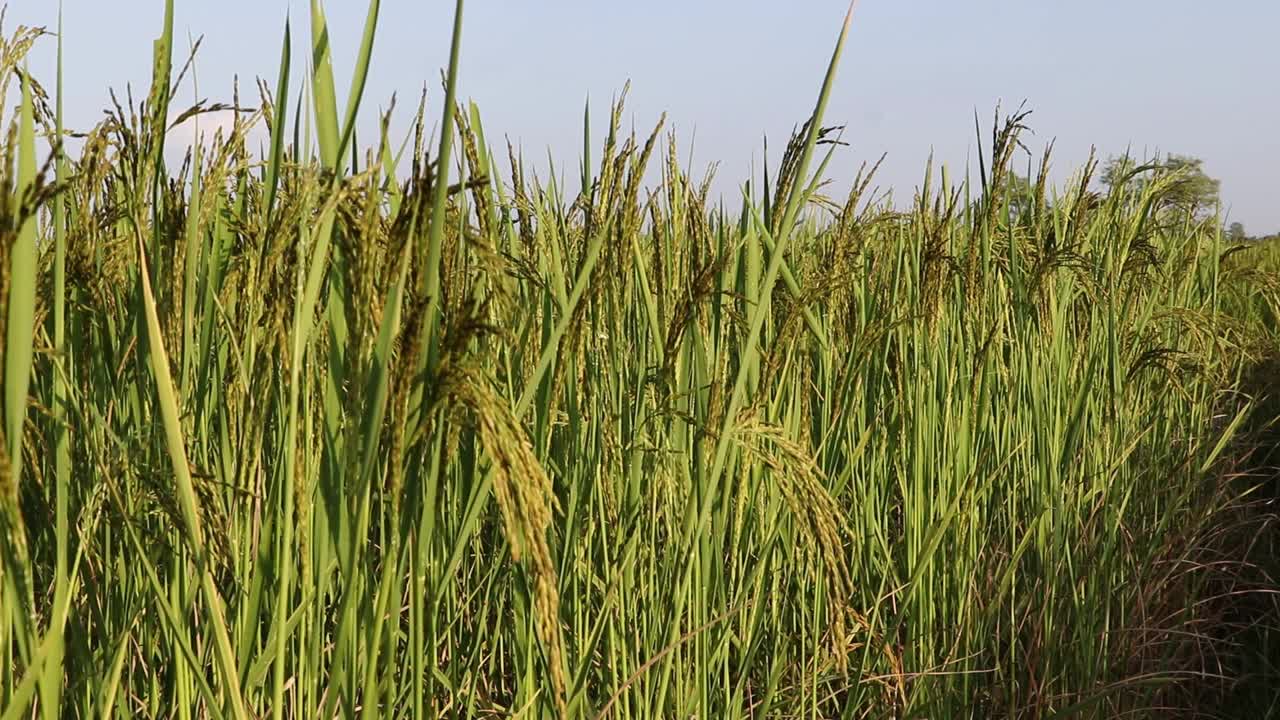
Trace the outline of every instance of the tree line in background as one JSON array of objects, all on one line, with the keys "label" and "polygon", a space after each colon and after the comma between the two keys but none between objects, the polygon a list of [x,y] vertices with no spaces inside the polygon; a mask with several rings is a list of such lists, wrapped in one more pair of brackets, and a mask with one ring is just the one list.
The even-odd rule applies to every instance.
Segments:
[{"label": "tree line in background", "polygon": [[[1141,162],[1129,155],[1113,156],[1104,162],[1098,177],[1101,196],[1122,185],[1137,195],[1154,182],[1168,183],[1168,189],[1159,199],[1160,206],[1154,209],[1170,217],[1193,218],[1206,222],[1214,221],[1219,215],[1221,181],[1205,173],[1203,159],[1187,155],[1167,154],[1162,156],[1158,154],[1152,158]],[[1223,226],[1223,238],[1237,244],[1280,240],[1280,233],[1257,235],[1250,235],[1241,221],[1231,221]],[[1013,196],[1033,197],[1031,182],[1024,174],[1010,173],[1008,180],[1013,189],[1020,189]]]}]

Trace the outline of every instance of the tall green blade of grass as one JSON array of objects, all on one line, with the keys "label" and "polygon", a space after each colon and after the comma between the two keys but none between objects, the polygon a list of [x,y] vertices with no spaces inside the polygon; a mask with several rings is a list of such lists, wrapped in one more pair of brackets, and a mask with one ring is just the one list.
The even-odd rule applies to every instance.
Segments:
[{"label": "tall green blade of grass", "polygon": [[286,19],[279,71],[275,94],[275,103],[269,159],[264,183],[267,196],[263,211],[263,222],[269,227],[272,219],[279,187],[279,176],[287,136],[288,100],[291,60],[292,56],[290,22]]},{"label": "tall green blade of grass", "polygon": [[[346,574],[329,688],[328,708],[341,700],[354,702],[347,692],[345,677],[349,661],[348,642],[355,630],[355,593],[363,580],[354,562],[360,551],[353,537],[353,521],[345,500],[348,490],[344,470],[351,465],[341,458],[354,451],[340,436],[342,421],[341,384],[356,380],[346,376],[358,355],[358,348],[345,348],[348,338],[345,317],[349,289],[341,284],[345,263],[340,257],[327,298],[330,335],[330,371],[326,380],[325,421],[335,464],[325,475],[328,497],[337,501],[324,504],[328,522],[336,531],[338,557]],[[367,79],[380,6],[379,0],[369,2],[364,34],[354,71],[344,124],[339,129],[327,21],[320,0],[312,0],[312,88],[317,129],[324,166],[333,173],[328,189],[332,193],[338,191],[344,168],[340,165],[346,148],[354,142],[355,124]],[[309,233],[314,242],[296,315],[293,344],[295,374],[289,391],[287,467],[294,467],[299,375],[295,372],[304,359],[309,338],[313,313],[329,270],[329,252],[333,239],[336,209],[327,197],[313,233]],[[285,651],[285,609],[291,573],[292,528],[284,527],[281,548],[282,577],[287,581],[277,587],[277,626],[273,696],[283,694]],[[296,504],[292,483],[285,482],[283,507],[291,510]],[[359,512],[354,525],[359,527]]]},{"label": "tall green blade of grass", "polygon": [[[299,263],[295,288],[295,315],[292,340],[285,443],[281,486],[284,498],[281,505],[284,521],[278,525],[282,534],[278,549],[276,605],[273,631],[275,639],[272,679],[272,717],[280,720],[286,711],[284,693],[288,634],[285,630],[288,616],[292,608],[289,600],[293,591],[294,519],[296,515],[295,479],[297,471],[297,409],[301,368],[305,355],[305,338],[300,330],[301,318],[298,303],[302,296],[302,267]],[[264,210],[264,223],[270,224],[275,202],[280,167],[287,130],[289,69],[291,58],[291,39],[290,22],[286,20],[276,95],[276,103],[271,142],[271,156],[266,178],[268,198]]]},{"label": "tall green blade of grass", "polygon": [[[172,71],[174,8],[173,0],[166,0],[163,28],[160,37],[155,40],[153,47],[153,68],[152,85],[147,102],[150,145],[147,171],[151,180],[152,202],[152,225],[158,229],[163,206],[164,151],[170,100],[170,82]],[[155,233],[152,238],[154,250],[159,247],[159,234]]]},{"label": "tall green blade of grass", "polygon": [[[356,122],[368,77],[373,46],[376,34],[381,4],[381,0],[370,0],[366,15],[366,19],[356,63],[353,72],[350,92],[337,153],[341,158],[349,148],[354,149],[355,142]],[[355,171],[354,161],[352,170]]]},{"label": "tall green blade of grass", "polygon": [[[327,500],[321,505],[343,563],[351,557],[350,516],[345,503],[337,501],[346,495],[343,463],[344,449],[342,386],[349,381],[348,330],[346,323],[348,290],[343,287],[346,266],[340,252],[332,259],[337,271],[330,274],[331,249],[334,242],[336,211],[332,201],[343,181],[343,139],[353,129],[339,127],[332,63],[331,39],[321,0],[311,0],[312,57],[311,80],[316,128],[323,167],[330,173],[312,241],[301,308],[300,343],[304,348],[309,340],[314,309],[320,298],[325,281],[329,280],[330,290],[325,298],[329,335],[329,371],[326,378],[324,416],[330,465],[322,477],[322,494]],[[366,32],[357,68],[366,74],[373,38]],[[357,75],[348,106],[359,107],[357,92],[363,89],[363,78]],[[377,0],[370,0],[370,25],[376,23]],[[346,654],[338,653],[336,665],[341,668]]]},{"label": "tall green blade of grass", "polygon": [[322,160],[325,166],[336,171],[339,160],[339,131],[335,88],[332,63],[331,42],[324,10],[321,0],[311,0],[312,66],[312,90],[316,122],[316,131],[319,141]]},{"label": "tall green blade of grass", "polygon": [[[418,237],[410,237],[408,241],[422,244],[416,250],[422,264],[421,292],[427,303],[425,321],[420,322],[418,344],[427,351],[421,352],[417,374],[421,377],[434,366],[440,308],[440,267],[445,228],[449,168],[451,160],[456,91],[463,20],[464,0],[456,0],[452,27],[449,64],[446,75],[439,143],[430,205],[431,211],[425,233],[418,229],[421,219],[415,210],[412,226]],[[434,695],[436,680],[432,657],[436,646],[435,619],[426,617],[434,604],[428,600],[434,593],[438,597],[441,587],[426,591],[417,584],[426,580],[425,574],[418,574],[425,564],[434,538],[435,501],[440,491],[438,466],[433,463],[425,468],[414,468],[409,472],[417,477],[425,499],[420,526],[415,531],[417,550],[414,558],[415,580],[412,592],[414,611],[418,620],[412,638],[413,667],[425,670],[429,666],[425,683],[418,677],[414,684],[413,708],[418,711],[424,703],[423,694]],[[429,421],[423,414],[423,401],[427,395],[422,383],[415,383],[409,398],[411,428],[420,426]]]},{"label": "tall green blade of grass", "polygon": [[[192,150],[191,178],[185,232],[185,246],[182,309],[182,337],[180,371],[180,391],[184,397],[191,397],[197,368],[196,327],[198,284],[202,245],[202,212],[204,157],[204,145],[200,137],[200,118],[198,114],[192,120],[196,141]],[[193,57],[192,84],[195,97],[200,97]]]},{"label": "tall green blade of grass", "polygon": [[[54,605],[60,609],[69,603],[67,568],[69,548],[68,496],[70,492],[71,460],[67,424],[68,390],[66,380],[69,362],[66,339],[66,208],[64,196],[60,192],[53,202],[54,267],[53,312],[54,335],[53,398],[55,497],[55,572]],[[64,649],[63,625],[51,623],[47,631],[51,648],[50,657],[43,671],[40,690],[42,708],[47,719],[57,717],[60,707]],[[57,181],[60,186],[67,180],[66,158],[64,153],[63,102],[64,98],[63,69],[64,28],[61,2],[58,15],[57,68],[53,148]]]},{"label": "tall green blade of grass", "polygon": [[[32,366],[37,274],[37,227],[34,212],[20,218],[21,222],[11,254],[10,277],[11,286],[9,299],[5,349],[5,420],[13,488],[19,487],[22,479],[23,465],[22,447]],[[32,92],[28,74],[24,71],[22,75],[22,100],[20,112],[17,195],[15,199],[20,212],[34,189],[36,169]]]},{"label": "tall green blade of grass", "polygon": [[[363,444],[360,471],[362,484],[372,482],[377,463],[375,455],[379,448],[387,407],[390,365],[393,347],[400,330],[402,302],[408,278],[409,261],[412,254],[412,245],[406,241],[402,249],[395,280],[386,303],[373,357],[373,365],[366,387],[371,400],[363,420]],[[389,550],[383,560],[383,572],[377,587],[373,605],[376,609],[364,674],[363,717],[372,720],[376,715],[379,680],[379,640],[385,624],[388,602],[401,602],[398,594],[393,599],[393,573],[400,573],[402,568],[398,527],[392,530]],[[398,507],[398,498],[390,501]],[[399,458],[392,458],[391,462],[399,462]]]},{"label": "tall green blade of grass", "polygon": [[[524,389],[515,404],[512,414],[518,419],[525,417],[539,397],[539,389],[555,361],[561,340],[570,328],[576,309],[586,293],[604,245],[612,229],[612,218],[601,227],[589,243],[580,273],[566,302],[564,313],[555,325],[545,343],[532,373],[525,381]],[[440,585],[435,588],[437,599],[442,596],[461,564],[467,545],[480,528],[481,515],[488,504],[498,469],[491,466],[468,501],[460,526],[462,530],[456,538],[440,576]],[[540,408],[539,416],[546,416],[546,408]],[[436,488],[430,488],[428,492],[437,492]]]},{"label": "tall green blade of grass", "polygon": [[436,170],[431,201],[431,214],[426,239],[427,243],[424,288],[425,295],[429,304],[427,327],[433,338],[440,306],[440,265],[446,218],[446,205],[455,121],[457,75],[459,63],[462,32],[464,0],[456,0],[449,61],[442,112],[439,146],[436,157]]},{"label": "tall green blade of grass", "polygon": [[33,207],[28,213],[22,206],[30,200],[35,187],[36,174],[34,112],[30,77],[24,69],[22,73],[22,96],[17,140],[18,152],[16,195],[13,199],[16,220],[20,223],[10,253],[8,308],[4,352],[4,402],[8,463],[6,485],[0,489],[0,513],[4,514],[0,540],[3,546],[4,577],[8,628],[17,642],[20,658],[29,663],[35,637],[33,588],[25,527],[18,502],[24,467],[23,449],[28,397],[32,371],[38,260],[36,219]]},{"label": "tall green blade of grass", "polygon": [[193,553],[200,584],[207,605],[206,610],[213,636],[215,656],[232,716],[238,720],[248,720],[225,616],[225,606],[208,564],[208,556],[197,497],[183,440],[178,397],[170,372],[169,360],[165,350],[160,322],[155,306],[142,238],[139,233],[137,245],[140,260],[139,269],[149,344],[149,359],[155,379],[167,449],[171,462],[177,489],[178,502],[184,522],[188,543]]},{"label": "tall green blade of grass", "polygon": [[[694,539],[705,527],[714,503],[731,444],[738,411],[745,398],[747,382],[759,352],[758,342],[766,319],[763,303],[758,303],[751,313],[747,333],[739,352],[739,366],[714,444],[713,458],[701,503],[694,492],[688,501],[682,547],[691,548]],[[770,255],[761,286],[762,296],[771,292],[784,261],[784,257],[793,235],[792,228],[805,198],[802,191],[840,59],[852,20],[854,6],[851,2],[840,31],[810,123],[797,173],[797,180],[786,200],[780,234]],[[669,641],[674,642],[679,636],[689,585],[698,556],[697,552],[691,552],[675,591],[673,613],[668,635]],[[659,683],[659,707],[663,705],[673,663],[664,662]]]}]

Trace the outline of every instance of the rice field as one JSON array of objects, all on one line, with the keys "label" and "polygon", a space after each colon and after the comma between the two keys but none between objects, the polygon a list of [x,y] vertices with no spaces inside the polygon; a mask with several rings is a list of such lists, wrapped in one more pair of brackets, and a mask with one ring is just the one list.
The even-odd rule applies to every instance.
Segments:
[{"label": "rice field", "polygon": [[[62,41],[27,29],[5,33],[0,72],[22,99],[1,118],[0,273],[4,420],[0,456],[0,718],[718,718],[1261,717],[1280,711],[1275,564],[1274,380],[1280,376],[1280,249],[1227,244],[1219,222],[1172,202],[1179,176],[1137,167],[1145,181],[1100,189],[1094,160],[1059,186],[1047,181],[1051,156],[1030,158],[1019,149],[1025,114],[999,115],[981,134],[983,153],[975,174],[927,167],[911,202],[889,203],[869,166],[837,197],[826,180],[841,134],[824,111],[851,25],[830,28],[831,66],[814,69],[814,106],[781,155],[731,199],[679,163],[673,133],[625,131],[618,99],[606,138],[585,132],[579,193],[555,176],[540,177],[512,147],[485,139],[480,108],[462,98],[463,0],[458,0],[444,87],[423,100],[410,136],[356,137],[380,4],[372,0],[364,35],[331,39],[360,49],[354,67],[334,68],[322,4],[283,31],[281,65],[236,102],[234,127],[166,164],[166,127],[219,106],[177,107],[186,58],[174,49],[170,0],[147,98],[121,97],[98,126],[77,131],[78,152],[64,149],[62,77],[29,76],[22,59],[31,44]],[[334,74],[350,72],[351,96],[337,97]],[[263,122],[270,140],[260,151],[247,135]]]}]

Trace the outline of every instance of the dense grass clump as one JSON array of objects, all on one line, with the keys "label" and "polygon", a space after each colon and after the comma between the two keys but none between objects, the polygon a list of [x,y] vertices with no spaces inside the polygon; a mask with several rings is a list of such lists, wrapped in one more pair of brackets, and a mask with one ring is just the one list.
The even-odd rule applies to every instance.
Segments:
[{"label": "dense grass clump", "polygon": [[[35,33],[13,36],[0,60],[23,94],[0,164],[0,288],[5,418],[0,456],[0,714],[9,717],[468,717],[675,718],[1130,717],[1272,711],[1275,657],[1269,437],[1280,271],[1274,247],[1227,247],[1216,219],[1193,216],[1168,199],[1179,177],[1161,173],[1099,194],[1090,162],[1062,189],[1047,185],[1047,154],[1023,184],[1010,181],[1024,115],[997,120],[975,182],[928,171],[910,207],[896,209],[873,191],[873,167],[841,198],[828,198],[823,178],[839,138],[822,120],[847,23],[815,109],[774,169],[729,211],[677,163],[674,136],[623,132],[620,100],[596,162],[584,157],[579,195],[532,175],[517,152],[488,143],[476,107],[456,100],[461,1],[434,144],[423,111],[404,149],[385,132],[366,150],[354,135],[379,6],[373,1],[350,96],[340,116],[323,13],[313,1],[307,72],[292,68],[288,30],[278,78],[234,124],[173,169],[163,161],[175,86],[171,3],[147,101],[118,103],[74,155],[62,151],[61,91],[47,95],[20,62]],[[270,146],[252,153],[245,136],[263,121]],[[49,167],[38,167],[42,137],[52,149]]]}]

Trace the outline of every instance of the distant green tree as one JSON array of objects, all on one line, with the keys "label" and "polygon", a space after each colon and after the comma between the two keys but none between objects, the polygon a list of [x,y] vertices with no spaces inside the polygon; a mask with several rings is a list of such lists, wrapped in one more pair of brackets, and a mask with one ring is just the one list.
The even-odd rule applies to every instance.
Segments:
[{"label": "distant green tree", "polygon": [[1011,213],[1014,218],[1027,219],[1036,202],[1036,187],[1033,181],[1027,177],[1016,172],[1010,171],[1005,179],[1005,188]]},{"label": "distant green tree", "polygon": [[1170,154],[1162,158],[1158,157],[1140,165],[1130,156],[1112,157],[1104,166],[1100,181],[1109,190],[1113,190],[1122,183],[1131,190],[1140,191],[1149,183],[1158,178],[1173,176],[1171,183],[1159,199],[1161,207],[1176,208],[1201,217],[1213,211],[1219,202],[1220,182],[1203,171],[1203,160],[1195,157]]},{"label": "distant green tree", "polygon": [[1231,242],[1240,243],[1244,242],[1248,240],[1248,236],[1242,223],[1238,222],[1232,222],[1227,229],[1226,236]]}]

